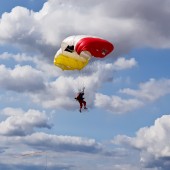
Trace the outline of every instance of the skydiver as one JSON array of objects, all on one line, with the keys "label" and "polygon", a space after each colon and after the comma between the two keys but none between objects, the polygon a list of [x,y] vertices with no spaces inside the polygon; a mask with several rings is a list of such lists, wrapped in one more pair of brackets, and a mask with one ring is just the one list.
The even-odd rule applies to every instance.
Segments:
[{"label": "skydiver", "polygon": [[86,100],[85,102],[83,95],[84,97],[84,90],[86,88],[83,88],[83,90],[78,93],[75,99],[79,102],[80,106],[79,112],[80,111],[81,112],[83,105],[85,110],[86,108],[87,110],[86,104]]}]

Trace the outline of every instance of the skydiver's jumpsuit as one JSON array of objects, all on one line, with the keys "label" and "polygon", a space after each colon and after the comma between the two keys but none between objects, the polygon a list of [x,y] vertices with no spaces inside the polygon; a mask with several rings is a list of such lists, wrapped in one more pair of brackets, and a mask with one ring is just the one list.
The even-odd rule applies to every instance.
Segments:
[{"label": "skydiver's jumpsuit", "polygon": [[86,101],[84,101],[83,95],[84,97],[84,92],[79,92],[81,93],[78,93],[77,97],[75,99],[79,102],[80,106],[80,113],[83,106],[84,104],[84,109],[88,109],[86,107]]}]

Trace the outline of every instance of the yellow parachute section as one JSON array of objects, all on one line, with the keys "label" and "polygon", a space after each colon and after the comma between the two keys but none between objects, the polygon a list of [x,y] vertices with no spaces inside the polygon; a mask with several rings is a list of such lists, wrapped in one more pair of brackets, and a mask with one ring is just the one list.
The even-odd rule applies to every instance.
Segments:
[{"label": "yellow parachute section", "polygon": [[81,57],[77,58],[79,57],[75,57],[68,55],[58,54],[60,55],[56,55],[54,59],[54,64],[59,67],[63,70],[79,70],[83,69],[88,63],[88,60]]},{"label": "yellow parachute section", "polygon": [[91,56],[90,52],[86,51],[82,51],[81,54],[78,54],[75,49],[75,48],[77,41],[83,37],[81,36],[70,36],[63,40],[61,44],[61,47],[57,52],[54,58],[54,63],[55,65],[63,70],[82,70],[88,63],[91,58]]}]

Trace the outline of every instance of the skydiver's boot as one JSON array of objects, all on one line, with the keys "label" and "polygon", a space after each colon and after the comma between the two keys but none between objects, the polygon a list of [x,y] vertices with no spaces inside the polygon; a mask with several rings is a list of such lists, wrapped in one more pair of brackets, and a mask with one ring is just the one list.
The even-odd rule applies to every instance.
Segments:
[{"label": "skydiver's boot", "polygon": [[81,112],[81,108],[80,107],[79,112]]},{"label": "skydiver's boot", "polygon": [[84,109],[89,109],[86,107],[84,107]]}]

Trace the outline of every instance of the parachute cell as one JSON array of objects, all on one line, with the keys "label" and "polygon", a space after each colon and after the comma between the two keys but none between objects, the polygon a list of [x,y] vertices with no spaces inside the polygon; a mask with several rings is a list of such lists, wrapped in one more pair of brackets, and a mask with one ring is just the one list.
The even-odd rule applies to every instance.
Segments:
[{"label": "parachute cell", "polygon": [[79,55],[82,51],[88,51],[90,52],[92,56],[96,57],[103,58],[110,53],[113,49],[113,45],[109,42],[103,39],[94,37],[93,38],[89,37],[85,37],[87,38],[83,38],[79,41],[78,42],[76,46],[76,49],[75,49]]},{"label": "parachute cell", "polygon": [[68,56],[61,54],[59,55],[56,57],[55,56],[54,63],[55,65],[59,67],[63,70],[80,70],[85,67],[88,63],[88,60],[84,60],[80,58],[81,59],[76,59],[69,56]]},{"label": "parachute cell", "polygon": [[103,58],[109,54],[110,53],[111,53],[114,48],[114,47],[111,43],[106,40],[97,37],[91,36],[87,36],[82,35],[78,36],[72,36],[65,38],[61,44],[61,47],[57,52],[54,58],[54,64],[59,67],[63,70],[80,70],[84,68],[88,63],[92,56],[95,57],[99,58]]}]

